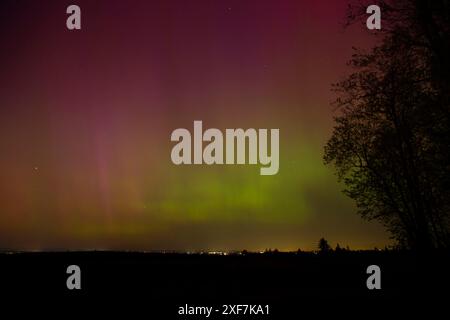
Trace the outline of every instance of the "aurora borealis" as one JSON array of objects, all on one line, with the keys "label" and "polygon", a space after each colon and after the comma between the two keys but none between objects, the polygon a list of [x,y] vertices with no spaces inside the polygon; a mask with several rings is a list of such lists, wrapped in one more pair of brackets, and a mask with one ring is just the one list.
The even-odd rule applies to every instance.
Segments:
[{"label": "aurora borealis", "polygon": [[[348,71],[346,64],[352,53],[352,46],[363,47],[371,43],[369,32],[357,26],[343,30],[347,1],[118,1],[19,1],[5,0],[0,5],[0,248],[27,250],[62,249],[186,250],[262,250],[273,247],[281,250],[314,249],[320,237],[354,248],[381,247],[390,242],[380,225],[364,221],[356,215],[353,203],[343,195],[331,168],[322,165],[323,146],[333,130],[332,85]],[[191,127],[194,120],[201,120],[207,128],[280,128],[280,172],[272,176],[259,176],[259,166],[242,165],[220,166],[175,166],[170,159],[170,133],[177,128]],[[74,2],[82,9],[82,30],[69,31],[65,27],[66,7]]]}]

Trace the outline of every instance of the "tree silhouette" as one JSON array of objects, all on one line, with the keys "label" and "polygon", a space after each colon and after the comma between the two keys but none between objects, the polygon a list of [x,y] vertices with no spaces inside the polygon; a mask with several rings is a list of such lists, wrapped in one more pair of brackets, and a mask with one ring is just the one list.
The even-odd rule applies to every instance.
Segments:
[{"label": "tree silhouette", "polygon": [[[381,1],[383,21],[380,44],[367,53],[356,50],[349,64],[354,69],[353,73],[334,87],[338,95],[335,105],[340,114],[334,118],[336,123],[332,136],[325,147],[324,163],[334,165],[339,178],[346,186],[344,192],[356,202],[359,213],[365,218],[378,220],[382,222],[401,246],[426,250],[438,247],[449,247],[450,175],[450,114],[449,110],[450,76],[449,62],[450,52],[450,3],[444,0],[431,1],[423,0],[399,0],[395,1]],[[349,24],[362,17],[364,6],[352,6],[349,12]]]},{"label": "tree silhouette", "polygon": [[322,238],[321,237],[318,244],[319,252],[324,253],[332,251],[331,247],[326,239]]}]

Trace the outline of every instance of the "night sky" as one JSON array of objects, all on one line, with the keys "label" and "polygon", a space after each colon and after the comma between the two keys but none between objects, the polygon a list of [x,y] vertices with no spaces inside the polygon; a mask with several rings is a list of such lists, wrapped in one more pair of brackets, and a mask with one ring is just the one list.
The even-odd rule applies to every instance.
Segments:
[{"label": "night sky", "polygon": [[[332,168],[322,165],[323,148],[333,129],[332,85],[350,71],[346,63],[352,55],[352,46],[367,47],[373,40],[363,24],[344,29],[346,1],[199,1],[23,1],[1,0],[0,8],[0,249],[40,250],[72,249],[181,250],[262,250],[275,247],[280,250],[315,249],[319,238],[325,237],[334,245],[362,248],[384,247],[390,241],[380,225],[364,221],[358,216],[353,203],[343,195]],[[170,159],[172,131],[178,128],[193,130],[193,120],[203,120],[203,128],[280,128],[280,170],[275,176],[259,175],[260,165],[205,165],[175,166]],[[69,31],[66,27],[66,6],[78,4],[82,11],[82,31]]]}]

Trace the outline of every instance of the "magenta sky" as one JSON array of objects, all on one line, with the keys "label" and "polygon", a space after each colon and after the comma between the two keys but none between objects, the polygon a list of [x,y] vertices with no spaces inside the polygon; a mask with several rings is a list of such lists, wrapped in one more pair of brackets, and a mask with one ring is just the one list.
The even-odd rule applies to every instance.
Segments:
[{"label": "magenta sky", "polygon": [[[345,64],[352,52],[352,46],[367,47],[371,40],[363,25],[343,30],[347,1],[21,1],[6,0],[0,6],[0,248],[27,249],[70,249],[221,250],[278,248],[284,250],[313,249],[320,237],[356,248],[370,248],[387,244],[387,236],[379,226],[362,221],[356,214],[352,203],[341,193],[331,168],[324,167],[322,160],[323,146],[332,130],[331,85],[349,71]],[[203,166],[177,167],[170,162],[170,132],[181,127],[192,129],[193,120],[202,120],[205,127],[228,128],[280,128],[280,172],[275,176],[259,177],[259,166]],[[82,9],[82,31],[68,31],[65,26],[66,7],[74,2]]]}]

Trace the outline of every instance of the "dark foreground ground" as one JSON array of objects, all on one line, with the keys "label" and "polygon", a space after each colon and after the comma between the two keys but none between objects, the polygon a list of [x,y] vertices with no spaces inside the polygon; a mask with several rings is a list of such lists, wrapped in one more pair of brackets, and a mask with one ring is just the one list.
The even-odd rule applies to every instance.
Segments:
[{"label": "dark foreground ground", "polygon": [[[450,301],[450,274],[449,252],[443,252],[425,255],[418,255],[407,252],[350,252],[325,254],[295,253],[248,254],[220,256],[202,254],[172,254],[120,252],[4,253],[0,253],[0,288],[8,299],[19,301],[43,301],[49,306],[59,300],[77,307],[87,304],[105,307],[110,311],[129,305],[133,309],[142,308],[146,311],[145,318],[153,319],[152,315],[159,314],[158,319],[178,317],[182,319],[205,319],[204,316],[178,316],[180,306],[212,306],[220,311],[208,318],[219,318],[236,319],[243,317],[235,315],[221,315],[224,304],[250,304],[269,305],[271,316],[296,318],[308,311],[318,311],[337,306],[342,310],[351,309],[356,305],[365,307],[366,312],[393,308],[412,311],[430,301],[439,306],[447,306]],[[67,290],[67,267],[74,264],[81,267],[81,290]],[[368,266],[376,264],[381,268],[381,290],[369,290],[366,285]],[[264,319],[268,316],[246,315],[253,319]]]}]

